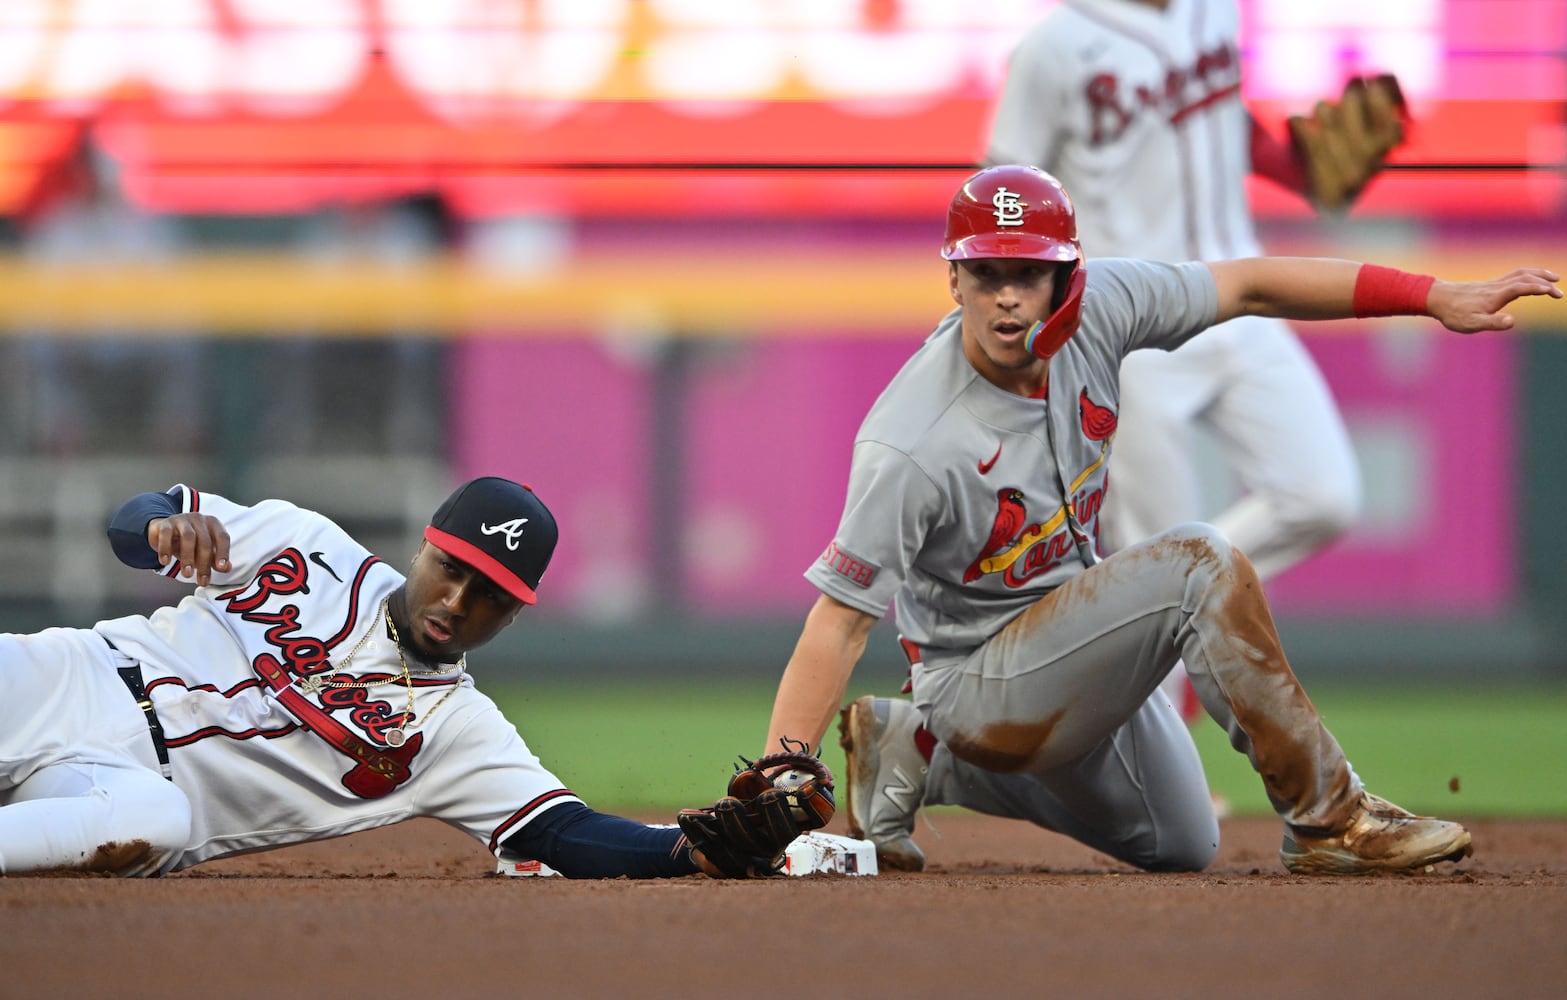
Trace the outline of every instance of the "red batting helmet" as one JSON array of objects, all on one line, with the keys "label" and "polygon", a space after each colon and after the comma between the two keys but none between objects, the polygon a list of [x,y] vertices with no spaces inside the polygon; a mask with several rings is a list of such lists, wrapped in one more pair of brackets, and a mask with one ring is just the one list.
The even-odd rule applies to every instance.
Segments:
[{"label": "red batting helmet", "polygon": [[1052,314],[1029,332],[1028,347],[1037,356],[1048,360],[1076,331],[1085,279],[1082,249],[1078,241],[1072,202],[1058,180],[1037,167],[1011,164],[988,167],[967,179],[951,201],[941,256],[950,261],[989,258],[1020,258],[1068,264],[1065,276],[1057,281]]}]

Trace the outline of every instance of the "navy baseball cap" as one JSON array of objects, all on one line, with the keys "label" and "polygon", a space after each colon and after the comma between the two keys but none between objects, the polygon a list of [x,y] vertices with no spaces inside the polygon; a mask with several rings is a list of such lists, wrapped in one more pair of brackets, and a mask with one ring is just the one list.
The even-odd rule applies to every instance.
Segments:
[{"label": "navy baseball cap", "polygon": [[423,534],[428,542],[467,563],[525,604],[536,604],[536,588],[551,558],[558,539],[558,529],[552,514],[528,486],[498,477],[480,477],[461,486],[440,505]]}]

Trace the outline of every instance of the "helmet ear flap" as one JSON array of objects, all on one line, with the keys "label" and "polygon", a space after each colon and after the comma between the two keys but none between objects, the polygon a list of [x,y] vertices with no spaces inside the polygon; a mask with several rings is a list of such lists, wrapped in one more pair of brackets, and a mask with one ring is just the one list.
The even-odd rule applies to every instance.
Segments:
[{"label": "helmet ear flap", "polygon": [[1067,301],[1071,293],[1071,286],[1073,278],[1081,269],[1079,261],[1064,262],[1057,266],[1051,304],[1052,313],[1058,311]]},{"label": "helmet ear flap", "polygon": [[1070,265],[1070,272],[1065,281],[1058,282],[1055,299],[1059,303],[1047,319],[1035,323],[1025,336],[1025,347],[1038,358],[1048,360],[1073,336],[1079,324],[1082,297],[1086,282],[1086,270],[1078,260]]}]

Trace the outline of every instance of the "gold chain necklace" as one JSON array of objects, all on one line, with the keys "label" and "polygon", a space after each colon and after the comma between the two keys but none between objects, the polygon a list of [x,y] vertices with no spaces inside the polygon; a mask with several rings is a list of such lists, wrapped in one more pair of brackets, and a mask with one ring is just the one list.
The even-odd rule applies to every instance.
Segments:
[{"label": "gold chain necklace", "polygon": [[348,666],[376,631],[376,627],[387,612],[387,600],[383,599],[378,608],[376,617],[369,628],[350,652],[330,673],[323,675],[315,675],[299,680],[296,686],[305,694],[313,696],[325,688],[342,689],[367,688],[391,682],[389,678],[364,682],[337,681],[337,677]]},{"label": "gold chain necklace", "polygon": [[[396,649],[401,669],[401,680],[408,692],[403,724],[388,731],[385,738],[388,746],[396,749],[406,742],[405,728],[413,719],[414,691],[411,674],[401,646],[399,631],[389,614],[388,605],[389,598],[384,598],[370,627],[351,651],[329,674],[307,677],[297,682],[297,688],[312,697],[324,689],[340,690],[363,689],[397,682],[395,678],[388,677],[364,681],[341,681],[337,679],[374,634],[380,621],[385,619]],[[437,677],[455,671],[460,675],[425,717],[426,722],[459,687],[461,674],[465,671],[466,655],[462,654],[456,666],[429,672]]]},{"label": "gold chain necklace", "polygon": [[[408,697],[402,724],[389,730],[385,737],[387,745],[395,749],[402,746],[406,741],[405,727],[413,720],[414,690],[409,668],[401,646],[400,637],[397,627],[388,614],[387,624],[394,642],[401,667],[403,682],[407,685]],[[452,694],[460,687],[462,674],[465,669],[466,656],[464,652],[460,657],[455,669],[459,673],[447,692],[441,697],[425,716],[423,721],[427,722]],[[383,600],[383,611],[387,605]]]}]

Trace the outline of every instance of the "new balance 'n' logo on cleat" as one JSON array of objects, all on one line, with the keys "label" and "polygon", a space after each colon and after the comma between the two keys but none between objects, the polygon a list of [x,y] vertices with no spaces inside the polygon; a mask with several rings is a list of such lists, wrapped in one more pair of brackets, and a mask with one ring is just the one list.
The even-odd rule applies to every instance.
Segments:
[{"label": "new balance 'n' logo on cleat", "polygon": [[914,820],[924,795],[928,765],[915,744],[914,734],[920,723],[918,711],[907,701],[862,696],[840,712],[840,745],[845,750],[847,775],[844,784],[851,835],[874,843],[880,863],[892,868],[915,871],[924,869],[924,854],[912,839]]}]

